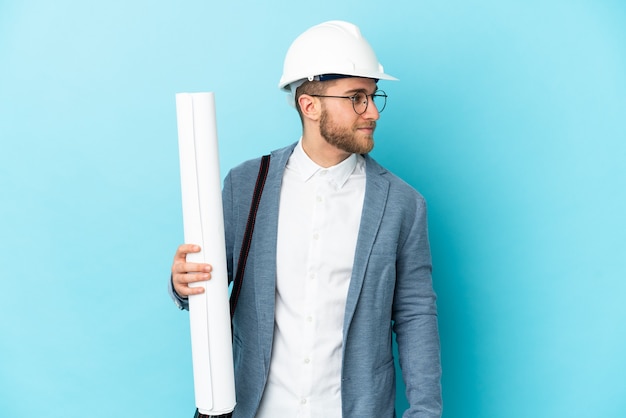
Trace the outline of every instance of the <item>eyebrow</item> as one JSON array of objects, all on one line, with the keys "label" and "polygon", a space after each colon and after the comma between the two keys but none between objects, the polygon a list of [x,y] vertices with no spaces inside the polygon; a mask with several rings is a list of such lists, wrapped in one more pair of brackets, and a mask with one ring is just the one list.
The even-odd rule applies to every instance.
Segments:
[{"label": "eyebrow", "polygon": [[376,88],[372,93],[368,93],[367,89],[363,88],[360,88],[348,90],[343,93],[347,95],[350,94],[355,94],[360,92],[364,93],[369,96],[375,94],[378,90],[378,86],[376,86]]}]

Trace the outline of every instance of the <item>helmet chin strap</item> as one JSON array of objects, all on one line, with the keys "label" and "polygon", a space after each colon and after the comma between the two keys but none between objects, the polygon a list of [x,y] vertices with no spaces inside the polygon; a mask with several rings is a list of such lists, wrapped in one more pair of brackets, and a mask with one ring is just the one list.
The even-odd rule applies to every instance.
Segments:
[{"label": "helmet chin strap", "polygon": [[[310,76],[307,78],[303,79],[293,82],[289,85],[289,92],[286,97],[288,104],[295,108],[295,104],[296,92],[297,88],[301,86],[305,81],[327,81],[345,78],[357,77],[352,75],[336,74],[321,74],[323,75]],[[380,80],[374,79],[376,83]]]},{"label": "helmet chin strap", "polygon": [[302,79],[289,84],[290,93],[286,96],[288,104],[295,108],[296,107],[295,102],[296,92],[297,88],[301,86],[306,80],[307,79]]},{"label": "helmet chin strap", "polygon": [[336,80],[334,79],[353,77],[349,75],[335,74],[325,74],[321,75],[310,76],[307,78],[301,79],[291,83],[289,86],[290,93],[287,94],[287,101],[291,106],[295,108],[295,104],[296,92],[297,88],[301,86],[305,81],[323,81]]}]

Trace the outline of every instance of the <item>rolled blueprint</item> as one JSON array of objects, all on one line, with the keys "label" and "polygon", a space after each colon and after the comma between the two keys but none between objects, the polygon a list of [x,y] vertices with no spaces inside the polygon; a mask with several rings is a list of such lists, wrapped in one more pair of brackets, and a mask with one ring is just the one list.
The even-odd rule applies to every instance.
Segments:
[{"label": "rolled blueprint", "polygon": [[195,284],[205,288],[205,293],[189,296],[190,323],[194,384],[196,406],[201,413],[209,415],[219,415],[233,411],[236,403],[228,290],[228,281],[225,246],[223,214],[214,97],[213,93],[176,93],[176,101],[184,230],[184,239],[186,243],[201,245],[201,252],[187,255],[187,261],[212,264],[211,280]]}]

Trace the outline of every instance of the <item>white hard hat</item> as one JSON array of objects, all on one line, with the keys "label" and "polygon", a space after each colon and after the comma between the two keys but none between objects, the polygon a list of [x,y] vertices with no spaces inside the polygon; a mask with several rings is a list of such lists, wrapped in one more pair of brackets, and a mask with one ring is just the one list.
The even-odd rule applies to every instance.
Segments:
[{"label": "white hard hat", "polygon": [[396,78],[384,73],[383,67],[379,62],[373,50],[356,25],[343,21],[328,21],[312,27],[303,33],[293,42],[288,50],[285,58],[282,76],[278,87],[288,92],[292,90],[292,82],[300,84],[307,79],[311,81],[325,75],[338,75],[391,80],[397,80]]}]

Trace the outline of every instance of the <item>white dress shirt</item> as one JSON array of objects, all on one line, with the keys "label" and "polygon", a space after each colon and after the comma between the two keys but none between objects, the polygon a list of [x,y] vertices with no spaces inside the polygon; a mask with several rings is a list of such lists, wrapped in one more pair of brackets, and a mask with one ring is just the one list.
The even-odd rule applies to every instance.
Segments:
[{"label": "white dress shirt", "polygon": [[281,189],[278,228],[277,257],[277,282],[274,339],[268,380],[257,416],[262,418],[321,417],[326,418],[341,417],[341,381],[343,326],[346,299],[351,276],[365,190],[365,162],[362,156],[354,154],[336,166],[322,169],[306,155],[300,142],[288,160]]}]

